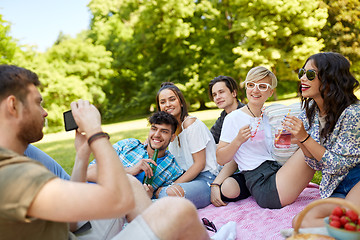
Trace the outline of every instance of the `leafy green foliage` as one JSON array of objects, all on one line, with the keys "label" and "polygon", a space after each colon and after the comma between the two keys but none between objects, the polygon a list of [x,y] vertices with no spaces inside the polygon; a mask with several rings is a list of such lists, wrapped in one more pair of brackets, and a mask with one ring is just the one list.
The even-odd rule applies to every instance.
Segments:
[{"label": "leafy green foliage", "polygon": [[12,60],[18,48],[16,41],[9,35],[10,29],[10,25],[7,21],[3,20],[1,13],[0,15],[0,64],[9,64]]},{"label": "leafy green foliage", "polygon": [[300,67],[308,56],[320,51],[324,47],[323,40],[319,38],[319,33],[325,24],[327,16],[327,9],[319,7],[319,1],[305,0],[275,0],[273,1],[261,0],[255,1],[238,1],[240,4],[239,9],[247,9],[247,11],[238,12],[237,17],[233,31],[238,35],[242,42],[232,51],[239,56],[235,61],[235,66],[240,72],[242,79],[244,79],[249,68],[259,65],[267,67],[275,73],[280,81],[285,80],[296,80],[296,75],[292,72]]},{"label": "leafy green foliage", "polygon": [[325,46],[325,50],[328,51],[340,52],[350,60],[352,64],[352,71],[358,80],[360,77],[360,10],[360,2],[357,0],[325,0],[324,3],[328,9],[329,15],[327,22],[322,32],[321,31],[321,36],[324,40]]},{"label": "leafy green foliage", "polygon": [[25,51],[19,51],[15,56],[13,63],[31,70],[37,73],[42,84],[41,91],[44,101],[44,106],[48,113],[48,125],[52,131],[63,128],[63,117],[62,113],[70,108],[70,102],[80,99],[86,99],[93,103],[102,112],[106,112],[107,98],[103,89],[113,74],[111,67],[112,58],[110,52],[106,51],[105,47],[92,44],[91,40],[86,38],[86,33],[83,37],[81,34],[78,38],[71,38],[61,35],[56,44],[54,45],[44,53],[39,53],[30,48]]}]

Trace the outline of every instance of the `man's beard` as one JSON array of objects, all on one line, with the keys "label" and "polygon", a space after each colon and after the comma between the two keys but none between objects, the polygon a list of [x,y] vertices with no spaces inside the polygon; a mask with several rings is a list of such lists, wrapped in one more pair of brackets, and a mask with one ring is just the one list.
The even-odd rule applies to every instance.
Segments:
[{"label": "man's beard", "polygon": [[[163,144],[162,147],[158,148],[159,151],[167,149],[167,148],[169,144],[167,143],[168,144]],[[151,149],[155,150],[156,149],[152,146],[151,141],[149,138],[149,145]],[[170,143],[170,140],[169,141]]]},{"label": "man's beard", "polygon": [[31,143],[36,142],[42,139],[43,137],[43,131],[42,133],[43,125],[38,123],[37,123],[32,119],[24,119],[21,123],[20,131],[18,132],[17,137],[23,142],[28,144]]}]

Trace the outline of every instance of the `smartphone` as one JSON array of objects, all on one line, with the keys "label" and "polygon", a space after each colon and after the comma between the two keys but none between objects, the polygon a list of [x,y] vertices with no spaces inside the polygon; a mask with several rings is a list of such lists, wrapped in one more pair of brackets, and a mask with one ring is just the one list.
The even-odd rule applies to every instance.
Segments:
[{"label": "smartphone", "polygon": [[78,127],[73,117],[72,112],[70,109],[69,111],[67,111],[63,113],[65,128],[66,131],[69,131],[77,129]]}]

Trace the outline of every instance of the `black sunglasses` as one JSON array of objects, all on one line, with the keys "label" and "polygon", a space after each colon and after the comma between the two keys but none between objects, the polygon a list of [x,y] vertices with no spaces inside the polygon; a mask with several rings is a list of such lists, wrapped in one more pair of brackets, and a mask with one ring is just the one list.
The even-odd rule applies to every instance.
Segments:
[{"label": "black sunglasses", "polygon": [[206,218],[202,218],[202,221],[205,226],[207,230],[212,231],[216,233],[217,231],[217,230],[213,222],[212,222]]},{"label": "black sunglasses", "polygon": [[311,81],[315,79],[316,75],[316,71],[312,69],[307,70],[307,72],[304,68],[300,68],[298,74],[298,78],[301,79],[301,77],[305,74],[306,74],[307,79]]}]

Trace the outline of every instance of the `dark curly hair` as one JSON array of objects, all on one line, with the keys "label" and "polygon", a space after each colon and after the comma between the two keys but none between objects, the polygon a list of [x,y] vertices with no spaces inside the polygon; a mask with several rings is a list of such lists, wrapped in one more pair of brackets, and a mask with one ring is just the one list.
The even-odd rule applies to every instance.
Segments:
[{"label": "dark curly hair", "polygon": [[[334,129],[336,123],[342,113],[348,106],[357,102],[358,100],[354,93],[355,89],[359,86],[359,83],[350,72],[350,63],[345,57],[338,53],[330,52],[326,52],[322,53],[318,53],[311,56],[307,59],[303,67],[305,66],[308,61],[313,60],[314,63],[318,70],[317,76],[321,83],[320,86],[320,94],[324,101],[324,110],[326,114],[326,124],[322,131],[320,136],[326,138]],[[300,92],[303,110],[304,108],[311,128],[311,123],[314,117],[315,111],[318,107],[315,101],[311,98],[303,98],[301,94],[301,85],[300,88]]]},{"label": "dark curly hair", "polygon": [[168,113],[163,111],[158,111],[160,112],[156,112],[150,116],[148,120],[150,124],[166,124],[171,125],[172,133],[173,134],[174,134],[177,128],[178,124],[178,122],[176,118],[172,115]]},{"label": "dark curly hair", "polygon": [[232,94],[235,90],[236,95],[236,99],[238,94],[239,89],[239,85],[237,83],[232,77],[220,75],[221,76],[216,77],[209,82],[208,89],[208,93],[210,100],[214,101],[213,100],[212,91],[213,86],[217,83],[220,82],[224,82],[226,86],[230,91]]},{"label": "dark curly hair", "polygon": [[157,111],[161,111],[159,101],[159,96],[160,92],[166,89],[168,89],[174,92],[174,94],[178,97],[181,104],[181,111],[180,120],[183,121],[184,121],[185,117],[188,116],[188,111],[187,104],[185,100],[184,96],[180,90],[174,83],[170,82],[163,82],[160,87],[159,91],[157,93],[156,97],[156,101]]}]

